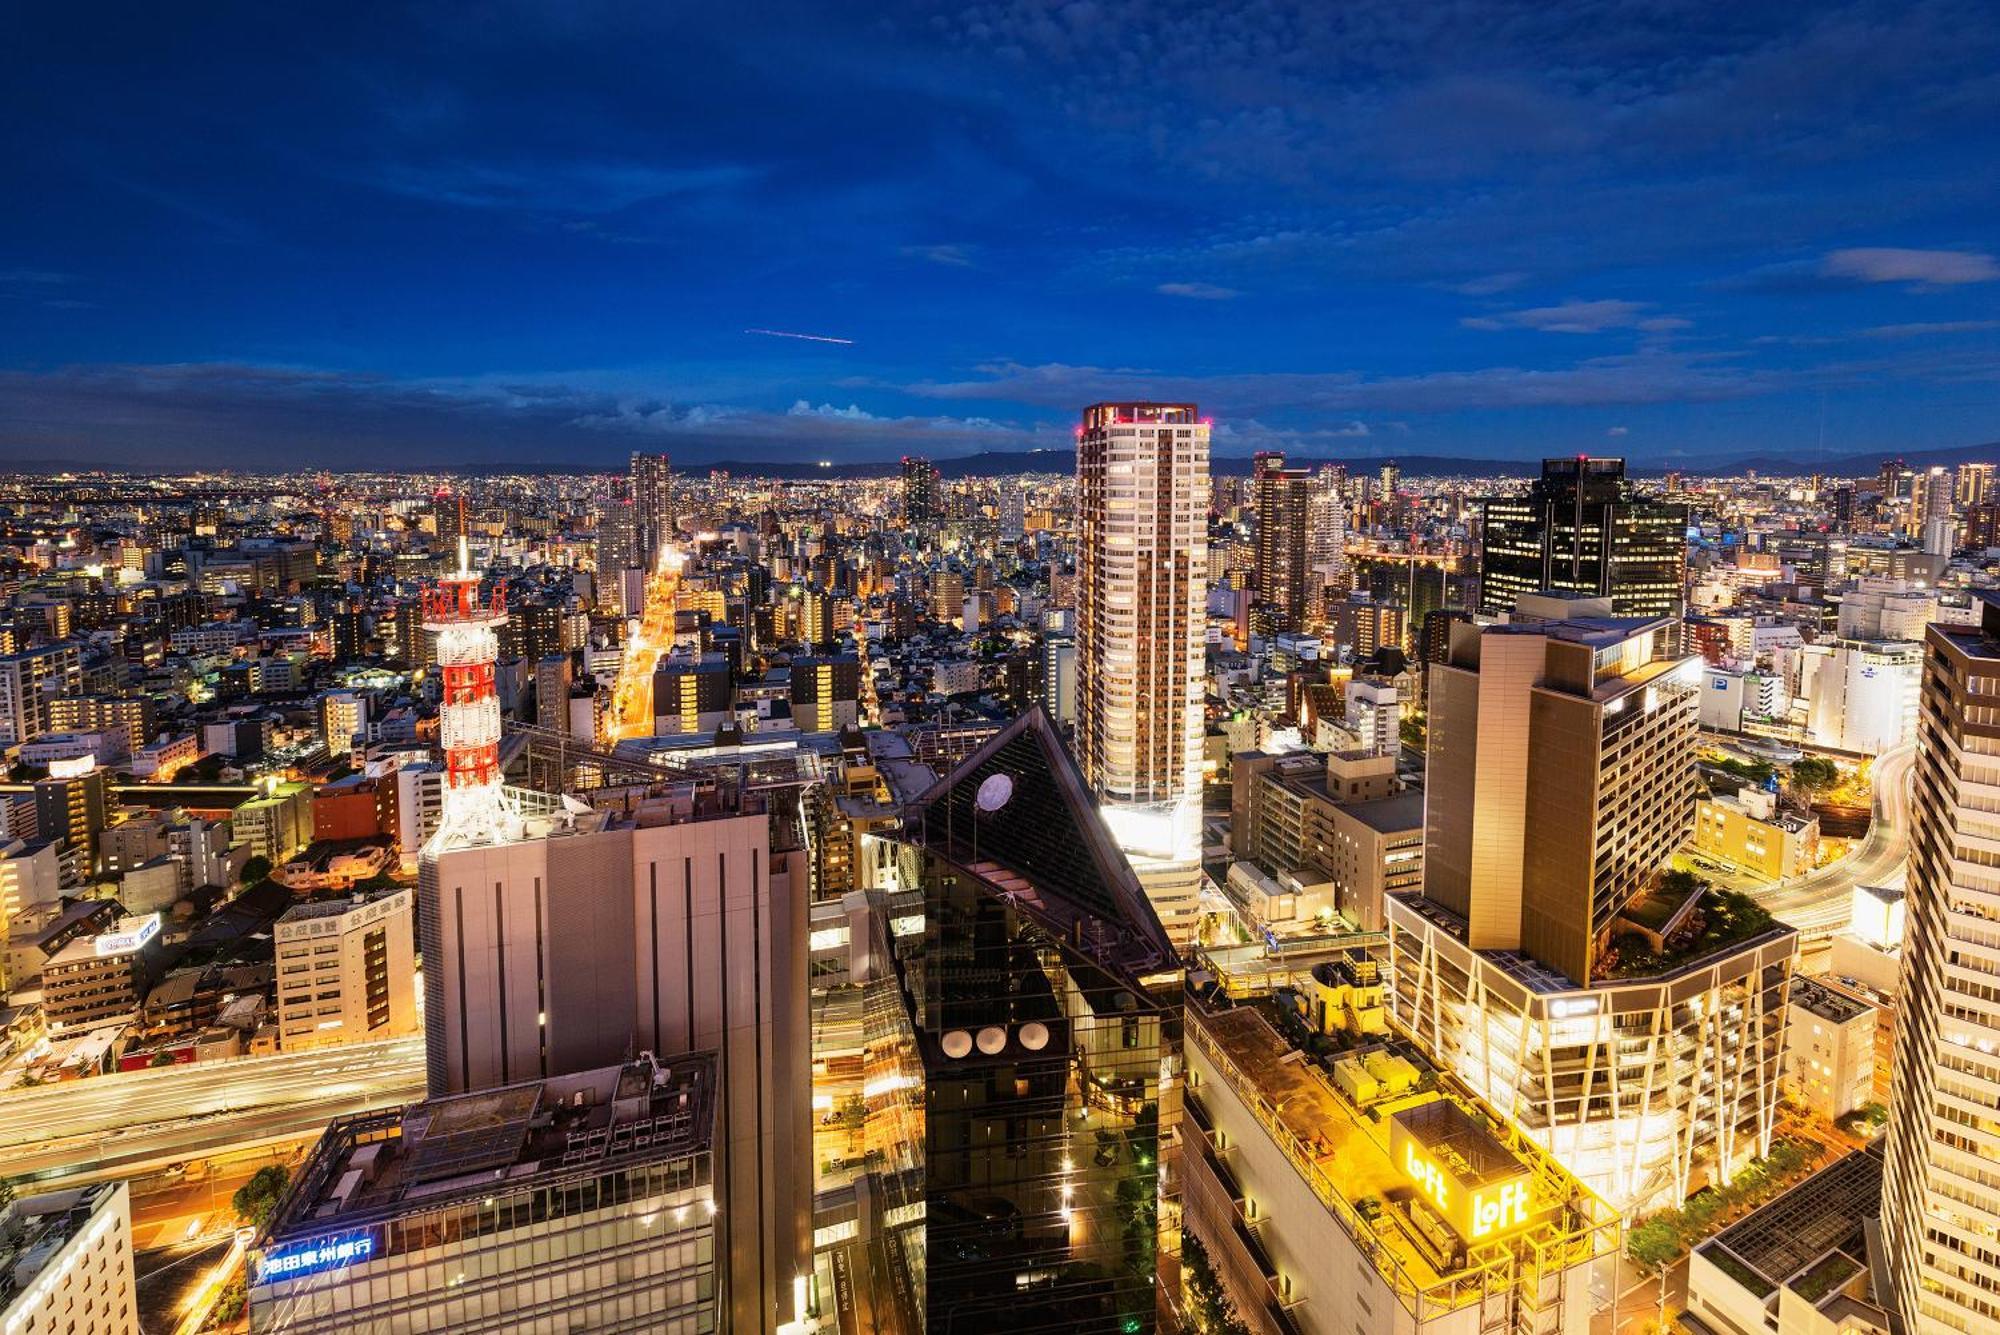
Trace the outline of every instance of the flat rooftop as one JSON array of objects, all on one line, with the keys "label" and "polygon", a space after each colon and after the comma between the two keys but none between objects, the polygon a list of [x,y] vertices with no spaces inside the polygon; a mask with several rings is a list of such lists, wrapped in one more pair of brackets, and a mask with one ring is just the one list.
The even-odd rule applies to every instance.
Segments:
[{"label": "flat rooftop", "polygon": [[1341,810],[1377,833],[1392,834],[1423,829],[1425,793],[1420,789],[1412,789],[1387,797],[1354,803],[1340,804]]},{"label": "flat rooftop", "polygon": [[[1197,1050],[1218,1052],[1227,1063],[1222,1072],[1271,1129],[1290,1141],[1294,1165],[1305,1159],[1312,1171],[1301,1175],[1354,1239],[1394,1281],[1452,1305],[1477,1299],[1476,1283],[1456,1292],[1448,1287],[1475,1274],[1518,1240],[1576,1250],[1578,1260],[1611,1243],[1609,1234],[1592,1236],[1616,1223],[1614,1214],[1547,1156],[1510,1149],[1491,1131],[1485,1113],[1447,1084],[1386,1097],[1361,1109],[1349,1101],[1307,1056],[1278,1033],[1258,1007],[1246,1005],[1212,1012],[1190,1006],[1188,1030]],[[1442,1269],[1441,1254],[1419,1242],[1408,1212],[1420,1197],[1414,1181],[1391,1155],[1391,1125],[1400,1127],[1437,1155],[1483,1183],[1528,1175],[1532,1196],[1543,1208],[1572,1203],[1577,1214],[1559,1209],[1503,1238],[1467,1246],[1457,1269]],[[1393,1055],[1400,1046],[1392,1039],[1380,1049]]]},{"label": "flat rooftop", "polygon": [[331,1125],[267,1229],[265,1246],[333,1228],[348,1228],[491,1193],[498,1182],[513,1187],[629,1159],[670,1159],[707,1150],[715,1129],[715,1056],[702,1053],[632,1063],[427,1101],[396,1110],[340,1118]]},{"label": "flat rooftop", "polygon": [[1832,1251],[1839,1251],[1865,1266],[1867,1261],[1863,1222],[1880,1212],[1884,1150],[1880,1142],[1854,1152],[1813,1175],[1695,1249],[1714,1261],[1718,1252],[1744,1268],[1772,1290],[1783,1284]]},{"label": "flat rooftop", "polygon": [[[1491,949],[1472,952],[1495,966],[1530,992],[1547,995],[1592,989],[1658,984],[1728,956],[1733,956],[1796,931],[1788,925],[1773,918],[1767,927],[1742,936],[1721,940],[1711,948],[1676,957],[1654,972],[1598,978],[1584,984],[1524,953],[1515,950]],[[1468,932],[1465,921],[1445,906],[1416,892],[1390,895],[1386,899],[1463,943]]]},{"label": "flat rooftop", "polygon": [[1811,1013],[1832,1023],[1845,1023],[1869,1012],[1871,1008],[1865,1003],[1853,997],[1836,991],[1809,977],[1795,976],[1792,983],[1790,999],[1792,1005],[1803,1007]]},{"label": "flat rooftop", "polygon": [[34,1284],[41,1272],[72,1238],[83,1232],[106,1206],[110,1205],[122,1183],[108,1182],[15,1199],[0,1214],[9,1227],[0,1231],[0,1309],[4,1309]]}]

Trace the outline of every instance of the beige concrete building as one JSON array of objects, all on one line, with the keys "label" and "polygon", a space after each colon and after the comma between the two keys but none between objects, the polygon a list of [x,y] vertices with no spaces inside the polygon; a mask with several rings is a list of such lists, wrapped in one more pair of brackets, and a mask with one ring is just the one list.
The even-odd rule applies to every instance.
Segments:
[{"label": "beige concrete building", "polygon": [[284,1050],[294,1051],[364,1040],[397,1037],[418,1031],[414,953],[414,892],[403,888],[368,898],[341,899],[296,905],[280,917],[274,928],[280,1045]]},{"label": "beige concrete building", "polygon": [[788,1319],[792,1278],[809,1268],[812,1183],[806,965],[809,877],[806,852],[790,815],[772,811],[765,795],[704,779],[592,793],[601,808],[577,810],[577,803],[521,817],[512,836],[488,842],[440,833],[420,858],[420,917],[429,1085],[434,1097],[595,1069],[643,1051],[666,1055],[712,1049],[719,1053],[722,1122],[716,1199],[735,1218],[726,1265],[728,1331],[769,1332]]},{"label": "beige concrete building", "polygon": [[[1697,660],[1677,653],[1675,620],[1608,617],[1603,599],[1524,598],[1513,623],[1499,627],[1453,626],[1448,660],[1432,665],[1424,893],[1388,897],[1392,1022],[1621,1211],[1675,1204],[1769,1150],[1778,1112],[1787,1000],[1797,934],[1742,899],[1667,894],[1658,877],[1694,824]],[[1683,933],[1701,913],[1704,930]]]},{"label": "beige concrete building", "polygon": [[1817,817],[1777,810],[1775,795],[1759,789],[1746,789],[1738,793],[1702,797],[1697,800],[1693,845],[1698,852],[1731,864],[1752,875],[1768,880],[1781,880],[1811,871],[1818,852],[1819,828]]},{"label": "beige concrete building", "polygon": [[1212,1011],[1190,1002],[1186,1012],[1187,1075],[1182,1108],[1182,1199],[1186,1229],[1207,1255],[1241,1321],[1259,1335],[1570,1335],[1590,1328],[1592,1267],[1616,1248],[1618,1217],[1591,1191],[1447,1076],[1420,1090],[1416,1063],[1375,1048],[1370,1063],[1345,1057],[1328,1079],[1251,1006]]},{"label": "beige concrete building", "polygon": [[1791,986],[1785,1073],[1787,1091],[1817,1114],[1831,1121],[1865,1106],[1874,1098],[1879,1010],[1848,992],[1837,990],[1808,977],[1797,976]]},{"label": "beige concrete building", "polygon": [[1974,590],[1977,626],[1931,625],[1927,630],[1907,888],[1908,931],[1903,940],[1894,1079],[1881,1206],[1883,1237],[1906,1330],[2000,1332],[2000,1257],[1995,1257],[2000,1215],[1992,1164],[2000,1158],[2000,1128],[1992,1115],[2000,1099],[2000,827],[2000,683],[2000,592]]},{"label": "beige concrete building", "polygon": [[17,1198],[0,1207],[0,1330],[17,1335],[140,1335],[128,1190],[122,1180]]},{"label": "beige concrete building", "polygon": [[1674,620],[1608,617],[1602,599],[1582,599],[1567,620],[1452,626],[1449,657],[1431,666],[1425,894],[1466,923],[1466,944],[1476,950],[1518,950],[1573,980],[1587,983],[1618,912],[1646,889],[1692,828],[1696,793],[1694,690],[1700,659],[1679,654]]}]

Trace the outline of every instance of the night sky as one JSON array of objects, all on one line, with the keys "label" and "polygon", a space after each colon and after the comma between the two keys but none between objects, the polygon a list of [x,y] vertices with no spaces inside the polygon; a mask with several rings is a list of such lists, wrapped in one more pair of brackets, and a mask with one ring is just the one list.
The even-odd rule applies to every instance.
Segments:
[{"label": "night sky", "polygon": [[1107,396],[1193,397],[1217,420],[1217,453],[1510,457],[1587,450],[1652,462],[1949,448],[2000,438],[2000,8],[1991,3],[1815,4],[1273,0],[1244,5],[995,2],[960,6],[727,4],[402,6],[20,5],[0,53],[0,460],[243,466],[610,462],[641,446],[685,460],[860,459],[1065,446],[1080,405]]}]

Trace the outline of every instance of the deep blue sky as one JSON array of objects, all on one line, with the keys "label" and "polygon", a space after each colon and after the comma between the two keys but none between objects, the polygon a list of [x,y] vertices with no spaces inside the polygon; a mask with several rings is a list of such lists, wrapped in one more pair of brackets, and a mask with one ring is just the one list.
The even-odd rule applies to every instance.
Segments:
[{"label": "deep blue sky", "polygon": [[[640,445],[685,458],[863,458],[1066,444],[1076,407],[1110,395],[1192,396],[1217,418],[1219,452],[1526,455],[1584,448],[1658,462],[1745,452],[1826,454],[1955,446],[2000,438],[2000,12],[1991,3],[1685,4],[1662,0],[1265,0],[1243,5],[997,1],[968,4],[425,6],[28,5],[14,13],[0,65],[0,458],[225,464],[611,460]],[[852,340],[832,344],[743,332],[755,327]]]}]

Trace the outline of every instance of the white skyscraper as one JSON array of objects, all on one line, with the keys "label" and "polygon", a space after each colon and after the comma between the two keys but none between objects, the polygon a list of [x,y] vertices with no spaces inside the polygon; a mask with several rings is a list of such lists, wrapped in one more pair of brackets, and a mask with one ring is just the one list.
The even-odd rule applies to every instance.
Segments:
[{"label": "white skyscraper", "polygon": [[2000,745],[1991,701],[2000,699],[2000,593],[1976,591],[1981,625],[1928,627],[1907,892],[1907,909],[1881,1219],[1898,1304],[1907,1331],[2000,1331],[2000,1270],[1993,1261],[2000,1220],[1991,1165],[2000,1158],[2000,1128],[1993,1115],[2000,1091],[2000,879]]},{"label": "white skyscraper", "polygon": [[1193,404],[1107,403],[1086,408],[1078,441],[1078,754],[1115,839],[1131,858],[1163,924],[1177,941],[1188,940],[1195,924],[1199,889],[1204,622],[1210,429]]}]

